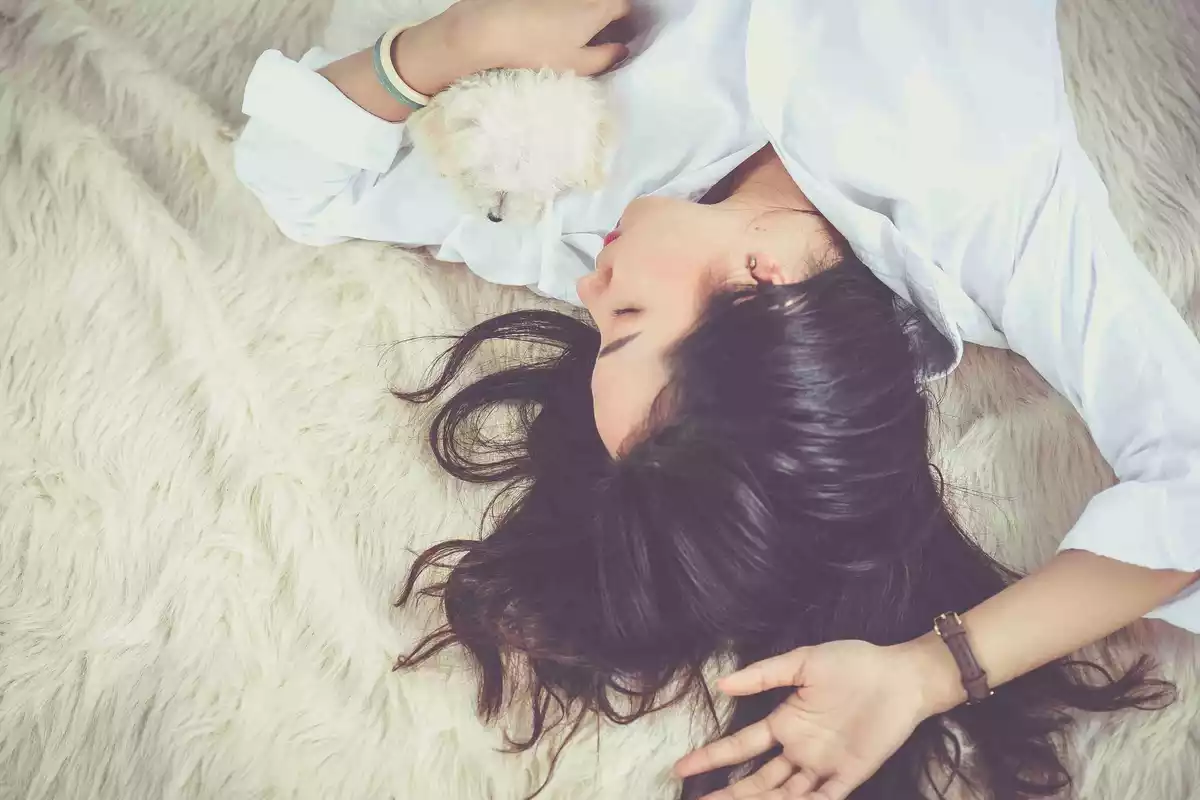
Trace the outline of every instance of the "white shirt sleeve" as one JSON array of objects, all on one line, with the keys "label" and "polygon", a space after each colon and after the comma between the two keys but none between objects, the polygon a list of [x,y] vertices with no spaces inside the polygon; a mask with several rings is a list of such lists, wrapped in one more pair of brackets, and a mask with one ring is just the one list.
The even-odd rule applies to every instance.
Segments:
[{"label": "white shirt sleeve", "polygon": [[[1078,411],[1120,483],[1094,497],[1061,545],[1153,569],[1200,570],[1200,343],[1138,258],[1111,213],[1104,185],[1081,147],[1072,140],[1046,160],[1045,169],[1032,185],[1041,184],[1041,196],[1027,194],[992,204],[988,219],[972,238],[956,265],[963,288],[999,325],[1013,350],[1026,358]],[[1188,592],[1152,615],[1200,633],[1200,592]],[[1016,242],[1016,256],[1006,265],[995,253],[1011,252]]]},{"label": "white shirt sleeve", "polygon": [[315,70],[334,60],[334,55],[316,47],[295,63],[276,51],[267,51],[258,59],[246,86],[243,110],[250,118],[235,147],[235,169],[240,180],[254,193],[285,236],[307,245],[330,245],[353,239],[387,242],[408,247],[435,246],[438,260],[463,262],[480,277],[496,283],[527,286],[545,295],[576,303],[575,281],[592,268],[603,237],[593,231],[564,231],[558,214],[547,216],[539,226],[498,225],[463,204],[455,186],[438,172],[432,160],[412,147],[404,124],[385,122],[361,108]]},{"label": "white shirt sleeve", "polygon": [[355,235],[339,224],[348,209],[364,199],[392,167],[406,146],[405,125],[382,120],[358,106],[316,71],[334,58],[319,48],[312,49],[298,63],[271,49],[259,57],[246,86],[242,110],[250,119],[235,146],[235,170],[240,180],[257,196],[285,235],[306,244],[323,245],[344,241]]}]

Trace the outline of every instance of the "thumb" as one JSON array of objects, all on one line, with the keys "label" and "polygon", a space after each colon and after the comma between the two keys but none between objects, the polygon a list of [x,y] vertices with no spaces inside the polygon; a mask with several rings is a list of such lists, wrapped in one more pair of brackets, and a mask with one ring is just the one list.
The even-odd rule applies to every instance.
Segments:
[{"label": "thumb", "polygon": [[802,682],[802,673],[810,648],[799,648],[788,653],[759,662],[723,678],[718,683],[719,690],[730,696],[742,696],[760,693],[774,688],[799,686]]},{"label": "thumb", "polygon": [[630,54],[627,45],[617,42],[613,42],[584,47],[580,50],[574,64],[575,71],[584,76],[592,76],[605,72],[623,61]]}]

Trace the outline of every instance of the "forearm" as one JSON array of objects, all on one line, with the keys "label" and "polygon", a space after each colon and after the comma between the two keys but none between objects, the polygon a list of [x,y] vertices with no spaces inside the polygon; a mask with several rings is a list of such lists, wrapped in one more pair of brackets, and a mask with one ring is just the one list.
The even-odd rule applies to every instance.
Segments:
[{"label": "forearm", "polygon": [[[423,94],[434,95],[461,78],[486,68],[472,55],[470,46],[452,15],[443,14],[405,31],[393,41],[391,56],[399,74],[412,88]],[[412,111],[410,107],[396,100],[378,80],[374,66],[374,48],[368,48],[329,64],[318,72],[361,108],[382,119],[393,122],[405,121]]]},{"label": "forearm", "polygon": [[[1044,569],[1017,583],[961,616],[972,647],[993,688],[1099,640],[1133,622],[1173,598],[1197,580],[1197,574],[1148,569],[1104,558],[1082,550],[1059,553]],[[946,647],[933,632],[900,648],[923,674],[930,713],[940,713],[966,701],[958,669]]]}]

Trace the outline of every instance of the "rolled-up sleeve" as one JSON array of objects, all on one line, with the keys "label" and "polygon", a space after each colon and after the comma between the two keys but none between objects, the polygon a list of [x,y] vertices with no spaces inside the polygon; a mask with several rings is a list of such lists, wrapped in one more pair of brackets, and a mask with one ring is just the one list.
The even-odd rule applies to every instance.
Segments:
[{"label": "rolled-up sleeve", "polygon": [[244,92],[243,111],[250,119],[235,146],[235,169],[240,180],[255,194],[283,232],[297,241],[315,245],[332,244],[352,237],[339,229],[337,222],[346,207],[355,204],[389,171],[407,145],[404,124],[385,121],[362,109],[316,71],[334,59],[318,47],[295,63],[276,50],[266,51],[255,64]]},{"label": "rolled-up sleeve", "polygon": [[[963,287],[1000,325],[1012,349],[1025,357],[1079,411],[1098,447],[1121,483],[1095,496],[1061,545],[1152,569],[1200,571],[1200,343],[1137,256],[1111,212],[1104,185],[1078,144],[1068,143],[1047,166],[1044,196],[1023,224],[1007,230],[1019,244],[1012,268],[997,268],[1000,262],[982,255],[962,261]],[[1150,615],[1200,632],[1200,592],[1190,591]]]}]

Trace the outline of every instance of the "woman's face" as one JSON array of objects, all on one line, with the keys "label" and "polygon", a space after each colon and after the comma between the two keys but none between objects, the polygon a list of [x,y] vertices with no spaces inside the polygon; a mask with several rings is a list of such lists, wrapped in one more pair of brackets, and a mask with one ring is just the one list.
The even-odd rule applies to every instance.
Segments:
[{"label": "woman's face", "polygon": [[773,209],[760,203],[742,203],[733,198],[712,206],[661,197],[644,197],[631,203],[597,259],[597,270],[579,281],[578,294],[600,330],[602,347],[592,378],[595,418],[599,433],[610,453],[618,454],[628,437],[642,426],[654,401],[668,381],[666,358],[675,343],[693,329],[710,295],[723,289],[765,283],[788,283],[804,279],[833,246],[828,225],[811,206]]}]

